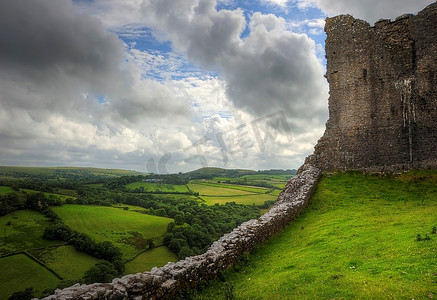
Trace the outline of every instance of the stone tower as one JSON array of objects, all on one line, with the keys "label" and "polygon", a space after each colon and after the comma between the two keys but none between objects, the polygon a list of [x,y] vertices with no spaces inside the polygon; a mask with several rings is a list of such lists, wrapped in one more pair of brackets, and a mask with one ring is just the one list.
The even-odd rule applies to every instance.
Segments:
[{"label": "stone tower", "polygon": [[327,34],[326,45],[327,71],[326,76],[330,86],[329,117],[324,135],[318,142],[313,155],[309,156],[306,161],[324,170],[366,169],[371,170],[393,170],[420,168],[437,168],[437,3],[433,3],[416,15],[404,15],[393,21],[381,20],[372,27],[367,23],[347,15],[343,15],[327,19],[325,29]]}]

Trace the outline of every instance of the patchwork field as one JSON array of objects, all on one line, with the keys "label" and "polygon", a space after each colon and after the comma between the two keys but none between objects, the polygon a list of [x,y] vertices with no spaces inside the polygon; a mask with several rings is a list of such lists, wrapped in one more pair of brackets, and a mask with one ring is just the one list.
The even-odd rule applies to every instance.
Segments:
[{"label": "patchwork field", "polygon": [[7,299],[15,292],[31,286],[40,294],[46,288],[55,286],[60,280],[55,275],[39,264],[24,254],[16,255],[0,258],[0,264],[1,268],[0,275],[0,280],[1,284],[0,291],[0,299]]},{"label": "patchwork field", "polygon": [[63,243],[58,241],[48,241],[43,239],[42,235],[45,228],[49,223],[49,220],[44,216],[37,212],[30,210],[19,210],[1,217],[0,218],[0,255],[3,255],[20,251],[43,247],[47,247],[53,245]]},{"label": "patchwork field", "polygon": [[269,194],[247,194],[246,195],[242,195],[220,196],[216,197],[212,196],[201,196],[205,200],[205,204],[209,205],[220,204],[224,204],[227,202],[234,202],[238,204],[252,205],[253,204],[258,205],[262,205],[266,201],[273,201],[277,199],[277,196]]},{"label": "patchwork field", "polygon": [[[140,272],[178,260],[179,248],[174,254],[165,246],[161,246],[169,223],[174,222],[171,218],[160,217],[146,214],[149,210],[144,208],[123,203],[141,203],[142,199],[152,202],[151,212],[159,210],[153,206],[160,204],[160,215],[174,216],[171,205],[166,207],[169,199],[180,201],[189,201],[211,205],[232,202],[251,205],[261,205],[268,200],[275,200],[279,190],[272,188],[273,183],[285,186],[286,180],[280,181],[280,176],[266,175],[244,179],[234,174],[247,174],[247,170],[234,171],[221,169],[207,170],[210,179],[193,179],[188,185],[175,185],[158,182],[144,182],[146,177],[137,177],[140,181],[125,185],[118,185],[117,189],[108,187],[107,182],[117,182],[118,177],[126,175],[135,176],[142,173],[120,170],[111,170],[88,168],[50,168],[0,167],[4,184],[18,187],[0,186],[0,195],[17,192],[21,194],[22,207],[14,206],[9,201],[10,197],[5,197],[0,204],[4,212],[11,212],[0,218],[0,299],[6,299],[13,293],[33,286],[37,297],[44,290],[55,287],[62,279],[76,281],[83,277],[84,273],[100,260],[79,251],[64,241],[51,241],[41,238],[45,229],[52,222],[40,212],[24,209],[23,205],[32,206],[26,202],[30,194],[41,193],[38,189],[53,191],[51,193],[43,192],[49,205],[53,203],[49,198],[56,197],[62,200],[63,205],[49,207],[72,229],[86,234],[96,241],[110,241],[121,250],[125,261],[125,274]],[[190,204],[179,208],[178,216],[189,216],[191,208]],[[227,205],[228,213],[240,218],[245,214]],[[181,242],[186,242],[190,233],[186,232],[182,237]],[[156,247],[148,250],[150,237]],[[210,225],[217,226],[219,220],[214,219]],[[77,204],[66,204],[68,198],[73,198],[72,202]],[[222,177],[210,176],[218,171]],[[254,214],[256,209],[250,206],[249,210]],[[269,187],[255,186],[268,183]],[[13,207],[21,210],[13,211]]]},{"label": "patchwork field", "polygon": [[7,194],[13,192],[13,189],[11,187],[5,186],[0,186],[0,194]]},{"label": "patchwork field", "polygon": [[163,266],[169,262],[174,262],[178,261],[178,257],[165,246],[161,246],[144,252],[131,261],[127,262],[125,266],[125,274],[132,274],[140,272],[150,271],[154,267],[159,267]]},{"label": "patchwork field", "polygon": [[230,188],[224,187],[211,186],[210,184],[192,183],[188,184],[189,188],[193,191],[198,192],[201,197],[206,196],[215,196],[217,197],[222,196],[226,196],[245,195],[254,194],[251,192],[247,192],[247,191]]},{"label": "patchwork field", "polygon": [[144,214],[112,207],[93,206],[85,205],[65,205],[58,207],[53,207],[54,211],[63,221],[67,225],[73,230],[87,234],[97,241],[110,241],[122,250],[124,259],[128,259],[132,257],[142,249],[146,248],[146,239],[151,238],[158,244],[162,242],[162,238],[166,231],[168,224],[173,221],[172,219]]},{"label": "patchwork field", "polygon": [[331,175],[326,175],[322,178],[307,210],[294,222],[260,248],[232,271],[226,273],[221,281],[217,280],[202,291],[192,293],[194,299],[429,299],[437,297],[437,233],[437,172],[412,172],[395,178],[389,177],[381,178],[352,173]]},{"label": "patchwork field", "polygon": [[81,278],[86,271],[100,260],[93,257],[82,252],[75,250],[74,246],[68,245],[52,248],[48,248],[40,250],[32,251],[31,250],[31,254],[35,256],[51,269],[64,279],[73,280]]}]

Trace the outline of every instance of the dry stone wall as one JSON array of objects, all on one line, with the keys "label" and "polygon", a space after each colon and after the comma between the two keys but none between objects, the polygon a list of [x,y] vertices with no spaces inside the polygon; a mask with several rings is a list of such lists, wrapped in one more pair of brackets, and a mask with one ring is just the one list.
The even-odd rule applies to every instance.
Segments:
[{"label": "dry stone wall", "polygon": [[381,20],[372,27],[367,23],[347,15],[343,15],[327,19],[325,29],[327,34],[326,45],[327,71],[326,76],[330,86],[329,117],[324,135],[316,145],[314,154],[308,157],[306,162],[327,170],[365,169],[386,170],[421,168],[437,168],[437,3],[433,3],[416,15],[404,15],[393,21]]},{"label": "dry stone wall", "polygon": [[304,165],[301,169],[299,174],[291,179],[281,193],[273,208],[259,218],[244,223],[212,244],[204,254],[187,258],[176,263],[170,263],[160,268],[154,268],[149,272],[134,274],[115,279],[110,283],[97,283],[89,285],[81,285],[77,284],[62,290],[56,290],[54,295],[44,298],[44,300],[103,299],[169,299],[182,289],[194,286],[200,281],[211,279],[217,276],[220,272],[233,266],[240,256],[251,251],[280,230],[301,213],[307,205],[321,175],[321,171],[317,168],[310,165]]}]

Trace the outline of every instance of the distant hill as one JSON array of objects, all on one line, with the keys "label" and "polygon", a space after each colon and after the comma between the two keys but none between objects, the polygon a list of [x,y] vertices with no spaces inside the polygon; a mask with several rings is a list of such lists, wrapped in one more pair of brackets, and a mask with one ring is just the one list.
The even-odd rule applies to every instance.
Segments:
[{"label": "distant hill", "polygon": [[81,176],[90,177],[88,176],[101,177],[112,177],[121,176],[136,175],[140,175],[145,174],[140,172],[130,170],[114,169],[108,169],[85,167],[29,167],[7,166],[0,166],[0,175],[18,178],[35,176],[52,177],[57,177],[68,178]]}]

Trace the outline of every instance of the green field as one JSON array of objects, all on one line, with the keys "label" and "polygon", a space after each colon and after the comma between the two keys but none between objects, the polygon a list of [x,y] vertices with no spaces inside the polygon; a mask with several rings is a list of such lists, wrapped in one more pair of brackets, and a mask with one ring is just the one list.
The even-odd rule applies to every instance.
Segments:
[{"label": "green field", "polygon": [[224,204],[227,202],[234,202],[238,204],[252,205],[253,204],[258,205],[262,205],[265,201],[269,201],[269,200],[273,201],[277,199],[277,196],[269,194],[248,194],[246,195],[221,196],[220,197],[202,196],[202,200],[203,198],[205,200],[205,204],[209,205],[220,204]]},{"label": "green field", "polygon": [[56,272],[60,276],[64,279],[73,280],[81,278],[88,269],[99,261],[101,261],[91,256],[79,251],[75,250],[74,246],[68,245],[52,248],[48,248],[41,250],[33,251],[30,253],[40,260],[47,266]]},{"label": "green field", "polygon": [[[203,291],[193,292],[195,299],[428,299],[437,297],[437,234],[433,234],[433,227],[437,227],[437,172],[419,172],[406,174],[396,178],[387,177],[381,178],[374,176],[351,173],[330,175],[323,176],[307,210],[296,220],[278,234],[269,240],[235,269],[224,274],[221,280],[214,281]],[[429,236],[430,240],[417,240],[418,233],[423,238]]]},{"label": "green field", "polygon": [[191,190],[197,192],[202,196],[214,196],[216,197],[225,196],[246,195],[253,194],[253,193],[241,190],[233,189],[234,188],[218,187],[212,186],[208,184],[192,183],[188,184],[188,185]]},{"label": "green field", "polygon": [[37,212],[30,210],[19,210],[0,217],[0,255],[3,255],[20,251],[42,247],[46,247],[55,244],[64,243],[59,241],[48,241],[43,239],[42,236],[45,227],[51,223],[46,217]]},{"label": "green field", "polygon": [[212,183],[206,182],[204,183],[200,183],[203,185],[215,187],[220,188],[232,189],[249,192],[250,193],[264,193],[269,192],[269,189],[264,187],[260,187],[247,185],[238,185],[234,184],[218,183]]},{"label": "green field", "polygon": [[178,257],[165,246],[161,246],[144,252],[131,261],[127,262],[125,266],[125,274],[132,274],[141,272],[150,271],[154,267],[159,267],[163,266],[169,262],[174,262],[178,261]]},{"label": "green field", "polygon": [[144,192],[150,192],[169,193],[176,193],[174,192],[183,193],[188,193],[189,191],[185,185],[176,185],[160,183],[146,182],[135,182],[127,185],[126,184],[126,188],[130,190],[134,190],[138,188],[144,188]]},{"label": "green field", "polygon": [[[52,196],[59,198],[62,201],[64,201],[69,198],[76,198],[73,196],[67,196],[62,194],[58,194],[52,193],[43,192],[47,197]],[[20,188],[20,192],[29,193],[29,194],[34,193],[40,193],[42,192],[40,191],[28,189],[24,189]]]},{"label": "green field", "polygon": [[62,219],[65,224],[75,231],[82,232],[87,234],[97,241],[110,241],[122,250],[124,259],[129,259],[146,247],[146,239],[153,238],[157,244],[162,242],[162,238],[166,231],[168,224],[173,221],[172,219],[144,214],[118,208],[97,206],[81,205],[64,205],[59,207],[53,207],[54,212]]},{"label": "green field", "polygon": [[6,194],[10,193],[14,191],[11,187],[7,186],[0,186],[0,194]]},{"label": "green field", "polygon": [[15,292],[23,290],[28,287],[32,287],[36,290],[38,294],[47,288],[55,287],[60,280],[52,273],[42,266],[24,254],[16,255],[0,258],[0,264],[1,268],[0,275],[0,299],[6,299]]}]

